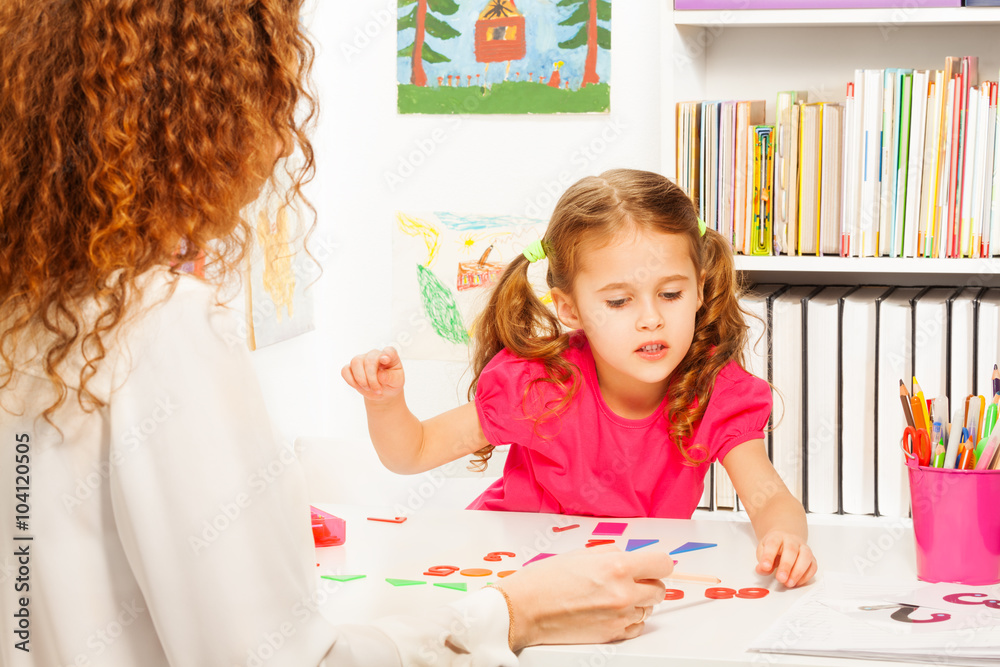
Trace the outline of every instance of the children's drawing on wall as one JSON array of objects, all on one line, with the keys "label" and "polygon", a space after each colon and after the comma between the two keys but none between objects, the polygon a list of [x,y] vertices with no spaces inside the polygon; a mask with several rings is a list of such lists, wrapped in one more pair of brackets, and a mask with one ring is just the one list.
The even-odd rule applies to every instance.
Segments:
[{"label": "children's drawing on wall", "polygon": [[[547,221],[513,216],[463,215],[443,212],[425,213],[398,212],[393,237],[393,343],[403,358],[461,361],[468,361],[475,317],[485,306],[489,293],[509,262],[531,242],[541,238],[547,225]],[[549,301],[543,261],[530,266],[529,278],[540,298]]]},{"label": "children's drawing on wall", "polygon": [[611,0],[505,0],[399,0],[397,49],[398,113],[448,114],[459,113],[496,114],[609,112],[610,103]]},{"label": "children's drawing on wall", "polygon": [[284,205],[260,210],[253,220],[253,242],[246,285],[247,299],[248,343],[251,350],[282,341],[314,329],[313,307],[311,293],[306,288],[310,282],[303,280],[303,271],[296,271],[296,262],[311,262],[302,247],[304,234],[295,211]]}]

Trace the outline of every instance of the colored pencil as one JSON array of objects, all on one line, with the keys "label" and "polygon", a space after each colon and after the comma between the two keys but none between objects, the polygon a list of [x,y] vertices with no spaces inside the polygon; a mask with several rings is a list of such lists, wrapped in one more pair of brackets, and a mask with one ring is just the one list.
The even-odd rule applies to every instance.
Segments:
[{"label": "colored pencil", "polygon": [[915,427],[913,414],[911,409],[909,392],[907,390],[903,381],[899,379],[900,391],[900,398],[906,422],[909,427]]},{"label": "colored pencil", "polygon": [[676,580],[715,584],[721,583],[721,579],[708,575],[704,575],[685,573],[675,571],[665,578],[668,580]]},{"label": "colored pencil", "polygon": [[923,418],[924,428],[928,431],[928,435],[930,435],[931,422],[925,397],[915,376],[913,376],[913,396],[919,400]]}]

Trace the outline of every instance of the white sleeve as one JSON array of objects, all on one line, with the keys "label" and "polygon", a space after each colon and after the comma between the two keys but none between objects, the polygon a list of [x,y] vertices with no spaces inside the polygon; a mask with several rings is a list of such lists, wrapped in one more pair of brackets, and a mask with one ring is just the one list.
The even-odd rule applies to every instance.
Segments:
[{"label": "white sleeve", "polygon": [[110,488],[116,528],[167,657],[173,665],[319,665],[368,665],[426,664],[515,665],[517,660],[507,647],[507,611],[500,593],[483,591],[417,618],[387,618],[371,626],[333,627],[318,611],[310,519],[302,472],[291,448],[280,446],[274,436],[256,376],[233,313],[214,305],[214,290],[183,278],[173,296],[136,321],[110,402]]}]

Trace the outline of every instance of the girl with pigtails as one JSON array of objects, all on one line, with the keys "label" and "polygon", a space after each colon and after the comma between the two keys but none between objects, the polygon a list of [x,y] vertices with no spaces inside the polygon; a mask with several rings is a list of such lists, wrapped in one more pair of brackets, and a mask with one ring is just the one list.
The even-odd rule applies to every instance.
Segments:
[{"label": "girl with pigtails", "polygon": [[[676,184],[653,172],[619,169],[577,181],[559,199],[545,234],[508,265],[476,323],[470,403],[422,422],[409,412],[403,397],[404,373],[398,354],[391,347],[355,357],[342,371],[345,380],[364,396],[371,438],[384,465],[398,473],[418,473],[475,452],[477,467],[484,468],[495,445],[510,445],[503,475],[470,505],[470,509],[549,512],[591,516],[690,518],[703,492],[705,475],[714,461],[721,461],[745,507],[758,539],[757,570],[792,588],[811,579],[817,566],[808,544],[804,509],[787,489],[767,457],[763,435],[771,410],[770,385],[743,369],[743,352],[748,337],[730,246],[723,236],[705,227],[688,196]],[[553,308],[544,305],[527,279],[528,265],[545,260]]]}]

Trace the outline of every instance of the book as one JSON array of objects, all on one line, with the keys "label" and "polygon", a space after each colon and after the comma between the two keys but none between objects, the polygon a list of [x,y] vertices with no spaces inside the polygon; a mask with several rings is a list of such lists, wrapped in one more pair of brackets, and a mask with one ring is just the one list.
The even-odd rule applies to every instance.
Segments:
[{"label": "book", "polygon": [[838,388],[838,351],[840,347],[840,330],[839,321],[840,299],[854,288],[835,286],[825,288],[806,302],[803,317],[804,354],[803,377],[805,405],[803,419],[803,457],[805,462],[803,480],[803,503],[809,513],[837,514],[840,508],[839,459],[839,416],[840,398]]},{"label": "book", "polygon": [[799,221],[798,254],[803,255],[821,255],[819,226],[820,192],[821,183],[822,118],[823,103],[808,103],[800,106],[799,183],[798,207]]},{"label": "book", "polygon": [[[772,383],[772,311],[774,298],[786,290],[786,286],[774,284],[759,284],[742,296],[740,301],[741,306],[751,314],[746,319],[748,330],[747,348],[744,352],[747,372]],[[773,411],[765,435],[769,455],[773,448],[772,427],[777,420]]]},{"label": "book", "polygon": [[803,350],[802,329],[804,302],[819,289],[813,286],[793,286],[773,299],[772,312],[772,381],[774,389],[774,411],[777,415],[771,441],[771,460],[777,472],[790,491],[798,500],[802,501],[802,436],[803,392],[802,358]]},{"label": "book", "polygon": [[752,127],[753,151],[752,226],[748,231],[752,233],[750,240],[750,255],[770,255],[772,250],[773,200],[773,143],[774,125],[757,125]]},{"label": "book", "polygon": [[795,210],[789,207],[789,199],[790,191],[794,186],[792,162],[797,156],[797,136],[792,135],[792,113],[797,112],[796,103],[807,100],[808,94],[804,91],[780,91],[777,96],[775,133],[776,131],[774,164],[775,168],[774,185],[774,205],[773,209],[774,225],[775,254],[795,255],[795,242],[797,235]]},{"label": "book", "polygon": [[926,129],[930,75],[929,70],[915,70],[912,75],[911,110],[906,168],[905,196],[902,205],[901,219],[903,230],[902,256],[907,257],[923,256],[922,247],[923,231],[920,226],[921,218],[920,206],[924,173]]},{"label": "book", "polygon": [[864,71],[864,89],[862,124],[863,145],[861,198],[858,219],[860,238],[858,245],[858,254],[862,257],[878,256],[878,238],[880,226],[881,157],[881,139],[883,82],[884,70],[869,69]]},{"label": "book", "polygon": [[899,437],[907,424],[899,401],[898,380],[908,383],[913,374],[911,349],[912,341],[912,300],[921,292],[920,288],[899,287],[883,297],[877,305],[877,313],[879,324],[876,371],[877,375],[876,446],[876,515],[903,518],[908,517],[910,500],[907,473],[900,460]]},{"label": "book", "polygon": [[[947,335],[949,329],[948,316],[948,306],[949,300],[957,290],[956,288],[925,288],[914,299],[913,325],[911,348],[913,375],[927,392],[927,398],[931,398],[947,390],[947,369],[949,354]],[[908,378],[902,378],[906,383]]]},{"label": "book", "polygon": [[821,160],[818,246],[820,254],[841,254],[842,179],[843,155],[844,105],[835,103],[823,103],[822,107]]},{"label": "book", "polygon": [[746,231],[748,227],[748,211],[747,207],[748,177],[752,172],[752,159],[750,126],[764,124],[765,103],[762,99],[753,101],[738,101],[736,111],[735,161],[734,214],[734,227],[733,244],[736,251],[746,253]]},{"label": "book", "polygon": [[736,165],[735,152],[736,101],[725,101],[721,103],[719,129],[719,212],[718,231],[727,239],[732,239],[734,223],[735,169]]},{"label": "book", "polygon": [[946,375],[949,379],[947,387],[932,390],[937,394],[946,394],[952,406],[958,405],[967,395],[975,393],[974,370],[975,335],[976,331],[975,317],[978,306],[978,298],[981,288],[968,287],[956,291],[947,302],[948,312],[947,317],[948,323],[949,355]]},{"label": "book", "polygon": [[890,256],[897,257],[904,256],[903,249],[904,223],[903,219],[905,207],[909,149],[909,138],[911,114],[912,70],[906,69],[895,69],[896,82],[894,90],[896,117],[894,121],[892,149],[895,153],[892,189],[892,245],[890,249]]},{"label": "book", "polygon": [[842,297],[840,365],[841,431],[841,477],[842,511],[851,514],[873,514],[875,510],[875,470],[876,448],[875,442],[876,398],[876,300],[889,290],[884,287],[862,287]]},{"label": "book", "polygon": [[937,236],[937,194],[939,169],[939,160],[942,145],[943,101],[944,97],[943,70],[937,70],[930,73],[925,126],[922,183],[920,191],[918,230],[918,257],[935,257],[934,247]]},{"label": "book", "polygon": [[848,84],[848,91],[845,102],[844,152],[842,190],[841,256],[858,256],[858,249],[857,245],[860,241],[860,203],[862,180],[864,137],[862,130],[864,87],[864,69],[856,69],[854,82]]},{"label": "book", "polygon": [[886,68],[883,79],[881,125],[881,144],[879,208],[878,256],[892,256],[893,229],[892,208],[898,143],[897,78],[898,68]]}]

